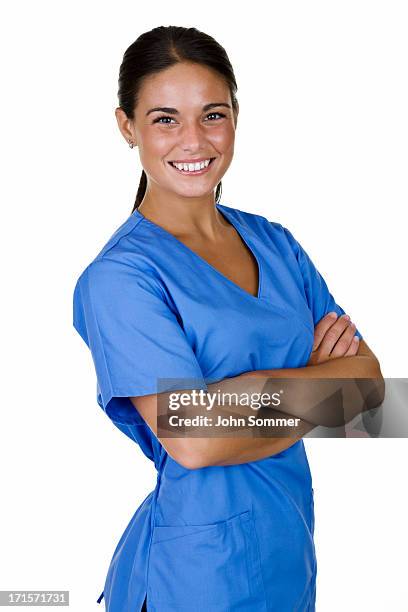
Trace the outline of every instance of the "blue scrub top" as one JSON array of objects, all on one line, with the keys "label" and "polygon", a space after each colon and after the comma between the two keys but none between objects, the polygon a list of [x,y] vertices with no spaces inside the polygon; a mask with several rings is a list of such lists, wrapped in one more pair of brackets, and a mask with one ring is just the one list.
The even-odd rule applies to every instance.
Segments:
[{"label": "blue scrub top", "polygon": [[206,389],[207,384],[254,370],[306,367],[313,345],[315,324],[328,312],[344,313],[329,291],[325,281],[301,246],[287,228],[262,216],[217,203],[217,210],[233,225],[258,262],[259,286],[256,298],[241,288],[168,232],[135,210],[121,225],[79,277],[74,290],[74,326],[91,351],[97,378],[97,402],[117,427],[138,444],[157,469],[157,483],[133,515],[113,554],[102,594],[108,612],[135,612],[141,609],[146,593],[148,612],[295,612],[315,611],[316,565],[314,541],[314,510],[312,480],[303,440],[275,455],[243,464],[187,469],[171,458],[131,403],[128,397],[156,393],[158,378],[189,378],[195,381],[189,388]]}]

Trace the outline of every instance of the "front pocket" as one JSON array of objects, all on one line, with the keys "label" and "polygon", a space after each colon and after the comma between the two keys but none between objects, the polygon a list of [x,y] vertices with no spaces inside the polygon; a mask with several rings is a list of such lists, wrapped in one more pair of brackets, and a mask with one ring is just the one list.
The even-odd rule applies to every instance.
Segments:
[{"label": "front pocket", "polygon": [[257,536],[251,509],[221,522],[204,525],[184,526],[158,526],[154,527],[149,563],[148,584],[149,600],[153,606],[160,604],[182,611],[209,611],[238,606],[242,609],[256,609],[261,612],[266,609]]}]

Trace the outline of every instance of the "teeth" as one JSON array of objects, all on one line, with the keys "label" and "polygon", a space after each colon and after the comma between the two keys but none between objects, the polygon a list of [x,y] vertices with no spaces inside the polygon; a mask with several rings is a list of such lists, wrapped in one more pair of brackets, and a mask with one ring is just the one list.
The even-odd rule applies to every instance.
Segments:
[{"label": "teeth", "polygon": [[188,171],[191,172],[198,171],[208,166],[210,162],[210,158],[202,162],[192,163],[179,163],[171,162],[173,166],[180,170]]}]

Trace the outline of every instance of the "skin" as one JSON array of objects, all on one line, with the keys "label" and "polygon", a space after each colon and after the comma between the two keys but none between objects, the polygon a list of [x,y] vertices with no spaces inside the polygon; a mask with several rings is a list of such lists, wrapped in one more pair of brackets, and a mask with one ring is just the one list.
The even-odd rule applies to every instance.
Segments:
[{"label": "skin", "polygon": [[[122,108],[115,109],[119,130],[127,141],[131,140],[138,148],[141,163],[147,175],[147,187],[145,195],[138,209],[144,216],[170,232],[228,278],[253,295],[257,295],[258,283],[258,268],[255,260],[233,227],[215,208],[215,189],[232,162],[238,114],[233,111],[229,88],[215,72],[200,65],[189,63],[181,63],[147,79],[141,89],[133,120],[128,119]],[[168,161],[216,157],[208,173],[197,177],[183,176],[169,166]],[[169,107],[177,109],[178,115],[160,111],[147,114],[151,108]],[[204,105],[219,102],[229,106],[216,106],[203,112]]]},{"label": "skin", "polygon": [[[233,158],[237,115],[233,113],[231,99],[228,87],[216,73],[200,65],[189,63],[180,63],[160,73],[147,78],[141,88],[133,122],[119,106],[115,111],[119,129],[127,142],[130,138],[138,148],[141,163],[147,175],[147,190],[139,209],[146,217],[177,236],[181,235],[196,240],[205,240],[211,243],[224,239],[231,230],[214,206],[214,189],[229,167]],[[216,157],[209,172],[197,177],[183,176],[167,164],[168,160]],[[180,113],[176,115],[157,111],[146,116],[148,110],[157,107],[173,107]],[[220,106],[205,112],[201,111],[205,104],[218,102],[228,104],[231,108]],[[222,113],[225,117],[220,116],[213,113]]]},{"label": "skin", "polygon": [[[148,219],[171,233],[228,278],[252,295],[256,295],[258,286],[258,269],[252,255],[233,227],[215,207],[215,189],[232,162],[238,114],[233,112],[228,86],[217,73],[201,65],[183,62],[147,78],[141,88],[133,120],[129,119],[121,108],[116,108],[115,113],[119,129],[125,140],[136,145],[147,179],[147,190],[138,210]],[[364,341],[354,342],[355,325],[344,316],[332,319],[326,315],[315,327],[314,346],[307,366],[301,368],[254,371],[221,381],[227,384],[245,379],[249,392],[260,392],[265,382],[265,376],[280,378],[370,378],[383,380],[378,359]],[[170,456],[186,468],[193,469],[209,465],[227,465],[258,460],[282,451],[295,443],[299,438],[238,438],[160,438],[161,442]],[[168,165],[168,161],[216,157],[207,173],[197,177],[183,176]],[[153,432],[157,436],[157,394],[129,398]],[[170,107],[178,110],[177,114],[159,111],[147,114],[149,110],[158,107]],[[204,105],[223,102],[231,107],[219,106],[203,111]],[[312,428],[310,423],[304,422],[304,434]],[[214,390],[221,388],[219,382],[214,385]]]}]

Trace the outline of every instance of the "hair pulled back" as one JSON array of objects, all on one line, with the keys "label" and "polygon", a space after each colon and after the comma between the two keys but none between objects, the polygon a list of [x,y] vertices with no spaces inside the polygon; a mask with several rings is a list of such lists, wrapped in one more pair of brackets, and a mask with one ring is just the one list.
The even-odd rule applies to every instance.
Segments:
[{"label": "hair pulled back", "polygon": [[[144,79],[153,74],[157,73],[183,61],[188,61],[203,65],[218,72],[228,85],[234,112],[238,113],[238,104],[236,96],[237,86],[233,70],[225,49],[209,35],[193,27],[159,26],[140,35],[125,51],[119,72],[118,89],[119,105],[129,119],[134,119],[134,111],[138,103],[139,93]],[[136,210],[142,201],[147,187],[147,178],[143,169],[132,213]],[[222,188],[221,180],[216,187],[216,203],[220,199]]]}]

